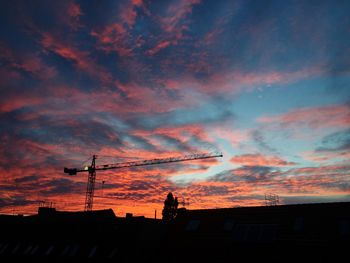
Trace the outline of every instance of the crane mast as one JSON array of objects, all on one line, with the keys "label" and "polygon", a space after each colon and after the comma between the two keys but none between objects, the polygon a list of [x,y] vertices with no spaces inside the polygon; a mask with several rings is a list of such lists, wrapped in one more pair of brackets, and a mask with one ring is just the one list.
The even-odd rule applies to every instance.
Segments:
[{"label": "crane mast", "polygon": [[222,153],[217,152],[213,153],[199,153],[195,154],[176,157],[163,158],[159,159],[158,158],[146,160],[130,162],[125,162],[110,164],[100,165],[96,165],[97,156],[93,154],[91,165],[83,168],[64,168],[64,173],[71,175],[75,175],[80,172],[88,172],[87,188],[86,191],[85,205],[84,207],[85,211],[92,211],[93,205],[93,200],[95,187],[96,171],[99,170],[103,170],[116,169],[130,167],[151,165],[158,164],[167,163],[188,161],[192,160],[212,158],[219,157],[223,157]]},{"label": "crane mast", "polygon": [[87,211],[92,211],[93,203],[94,192],[95,188],[96,170],[96,155],[93,155],[92,160],[92,162],[89,170],[88,177],[87,187],[86,194],[84,210]]}]

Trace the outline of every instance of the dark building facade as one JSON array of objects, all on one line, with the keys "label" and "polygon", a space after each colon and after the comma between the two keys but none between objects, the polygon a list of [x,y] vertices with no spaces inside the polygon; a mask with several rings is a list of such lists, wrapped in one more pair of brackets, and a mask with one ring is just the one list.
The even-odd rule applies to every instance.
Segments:
[{"label": "dark building facade", "polygon": [[18,216],[0,215],[0,262],[11,262],[31,259],[36,262],[254,262],[258,261],[281,262],[347,262],[350,245],[350,203],[325,203],[321,204],[288,205],[264,207],[249,207],[202,210],[190,210],[180,209],[174,221],[165,223],[160,220],[129,216],[125,218],[116,217],[112,210],[107,210],[88,212],[60,212],[50,208],[40,208],[37,216]]}]

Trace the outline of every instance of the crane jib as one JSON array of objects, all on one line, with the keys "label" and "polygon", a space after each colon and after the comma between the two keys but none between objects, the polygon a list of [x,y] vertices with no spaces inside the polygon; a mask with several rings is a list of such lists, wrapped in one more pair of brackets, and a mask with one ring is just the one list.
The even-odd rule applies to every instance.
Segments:
[{"label": "crane jib", "polygon": [[[98,170],[105,170],[123,168],[139,166],[143,166],[157,164],[176,162],[180,162],[201,159],[213,158],[218,157],[222,157],[224,156],[220,153],[216,154],[198,154],[190,155],[179,157],[173,157],[161,159],[154,159],[139,161],[110,164],[102,165],[95,166],[95,171]],[[71,175],[75,175],[79,172],[87,172],[92,168],[90,167],[91,166],[80,169],[74,168],[64,168],[64,172],[69,174]]]},{"label": "crane jib", "polygon": [[183,157],[176,158],[156,159],[142,161],[130,162],[103,165],[99,166],[96,166],[95,170],[104,170],[113,169],[124,168],[128,167],[141,166],[157,164],[165,163],[178,162],[194,160],[199,159],[203,159],[217,157],[222,157],[222,155],[211,156],[213,155],[208,156],[200,155],[202,156],[190,157],[185,158]]}]

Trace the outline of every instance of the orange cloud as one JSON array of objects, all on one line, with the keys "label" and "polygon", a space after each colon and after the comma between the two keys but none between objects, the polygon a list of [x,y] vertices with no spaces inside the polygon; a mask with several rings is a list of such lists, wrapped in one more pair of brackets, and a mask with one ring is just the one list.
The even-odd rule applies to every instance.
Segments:
[{"label": "orange cloud", "polygon": [[310,151],[302,153],[301,156],[306,160],[318,163],[327,163],[331,161],[337,160],[344,161],[349,161],[350,159],[350,152],[347,150],[341,150],[337,151]]},{"label": "orange cloud", "polygon": [[68,17],[63,17],[62,20],[67,22],[66,23],[70,26],[71,29],[76,30],[82,26],[80,22],[80,18],[83,14],[83,13],[79,4],[73,2],[69,2],[67,7],[67,11]]},{"label": "orange cloud", "polygon": [[35,56],[30,56],[26,58],[23,59],[25,59],[22,63],[18,65],[18,67],[23,69],[26,71],[31,73],[39,78],[44,79],[50,79],[56,76],[57,72],[55,68],[51,66],[45,65],[39,57]]},{"label": "orange cloud", "polygon": [[0,58],[1,58],[8,62],[10,68],[21,71],[21,70],[29,73],[37,79],[42,80],[48,80],[54,78],[57,74],[56,68],[52,66],[45,63],[41,57],[37,54],[28,54],[20,55],[15,52],[11,49],[5,45],[0,43]]},{"label": "orange cloud", "polygon": [[160,51],[161,50],[169,46],[170,44],[171,46],[171,42],[166,40],[164,41],[160,41],[154,48],[150,49],[145,52],[147,56],[148,55],[152,56],[154,55]]},{"label": "orange cloud", "polygon": [[107,25],[99,29],[95,29],[91,31],[91,35],[97,39],[98,43],[97,48],[106,52],[117,52],[119,56],[124,57],[128,57],[132,55],[133,50],[132,46],[139,46],[141,42],[138,40],[136,45],[128,43],[131,39],[128,31],[132,28],[135,23],[137,17],[137,13],[136,8],[143,7],[143,0],[133,0],[128,2],[120,8],[116,17],[116,22]]},{"label": "orange cloud", "polygon": [[108,25],[101,30],[92,30],[91,35],[97,39],[99,44],[97,48],[102,50],[106,52],[110,52],[114,51],[118,53],[119,56],[123,57],[127,57],[131,55],[133,50],[127,42],[127,37],[128,32],[127,31],[122,24],[118,23],[113,23],[115,24]]},{"label": "orange cloud", "polygon": [[68,10],[67,11],[69,16],[72,17],[78,17],[82,15],[83,14],[79,5],[73,2],[70,2],[68,6]]},{"label": "orange cloud", "polygon": [[134,25],[137,15],[137,11],[136,13],[135,7],[141,7],[143,4],[143,0],[133,0],[129,2],[128,3],[128,4],[121,9],[120,15],[121,21],[127,23],[129,27],[132,27]]},{"label": "orange cloud", "polygon": [[[237,94],[243,91],[252,91],[263,86],[268,89],[269,85],[278,84],[284,84],[289,83],[306,78],[310,76],[316,76],[321,74],[323,69],[319,67],[307,68],[291,71],[277,71],[255,72],[246,72],[235,69],[236,70],[229,70],[217,71],[213,70],[212,63],[217,58],[208,57],[207,51],[203,51],[192,61],[183,60],[183,58],[172,57],[162,60],[162,66],[163,71],[170,72],[174,65],[183,65],[192,73],[186,75],[179,80],[177,79],[168,79],[164,81],[165,86],[173,90],[184,91],[193,90],[210,96],[214,94],[230,94],[230,96]],[[205,82],[199,80],[193,76],[192,72],[205,72],[209,75]]]},{"label": "orange cloud", "polygon": [[172,32],[178,35],[181,34],[182,28],[178,25],[183,21],[186,16],[192,12],[193,6],[198,4],[202,1],[200,0],[190,0],[192,1],[181,0],[169,6],[168,11],[167,9],[168,16],[161,18],[161,25],[165,31],[170,32]]},{"label": "orange cloud", "polygon": [[188,28],[189,20],[185,18],[192,12],[193,7],[201,2],[201,0],[197,0],[185,1],[182,0],[172,4],[167,8],[165,16],[158,16],[157,19],[160,25],[164,32],[161,38],[154,47],[150,49],[145,52],[146,55],[152,56],[156,54],[161,50],[166,48],[171,45],[177,45],[180,41],[184,39],[184,33]]},{"label": "orange cloud", "polygon": [[26,106],[32,106],[41,104],[44,100],[41,98],[34,96],[23,96],[19,97],[16,97],[16,98],[12,100],[8,100],[4,102],[1,102],[0,107],[0,112],[10,112],[14,110],[22,108]]},{"label": "orange cloud", "polygon": [[327,106],[308,108],[304,108],[290,111],[286,113],[278,115],[272,116],[267,116],[259,118],[258,122],[267,124],[272,123],[277,123],[283,126],[288,126],[292,125],[305,126],[309,127],[313,129],[321,129],[329,127],[345,128],[349,127],[350,123],[350,108],[345,105],[330,105],[332,106]]},{"label": "orange cloud", "polygon": [[47,32],[44,32],[40,34],[42,37],[40,41],[41,45],[46,49],[68,60],[69,61],[73,62],[77,69],[81,70],[89,74],[89,75],[98,77],[103,83],[112,83],[112,76],[103,66],[99,65],[89,57],[89,53],[85,51],[78,50],[72,46],[70,46],[68,42],[63,42],[62,40]]},{"label": "orange cloud", "polygon": [[230,161],[235,164],[245,165],[252,166],[292,166],[296,164],[297,163],[286,161],[276,156],[267,156],[259,154],[244,154],[246,155],[241,155],[233,157]]}]

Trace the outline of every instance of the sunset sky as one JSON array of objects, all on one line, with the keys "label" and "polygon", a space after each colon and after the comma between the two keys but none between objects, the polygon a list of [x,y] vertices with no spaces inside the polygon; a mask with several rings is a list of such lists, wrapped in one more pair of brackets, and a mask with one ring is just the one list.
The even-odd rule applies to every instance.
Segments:
[{"label": "sunset sky", "polygon": [[126,212],[153,217],[155,208],[160,216],[166,194],[170,191],[190,204],[188,209],[265,205],[264,194],[274,193],[279,196],[281,204],[344,201],[350,200],[350,1],[218,1],[196,0],[162,1],[128,0],[118,1],[0,1],[0,213],[36,213],[39,201],[54,202],[57,209],[75,211],[84,209],[87,174],[81,172],[74,177],[63,173],[63,167],[82,167],[89,164],[92,154],[98,155],[97,164],[180,156],[198,152],[222,151],[223,158],[97,172],[94,209],[113,208],[117,216],[124,216]]}]

